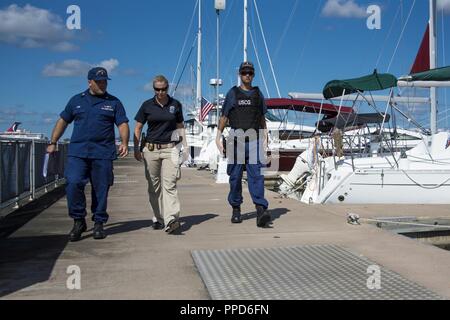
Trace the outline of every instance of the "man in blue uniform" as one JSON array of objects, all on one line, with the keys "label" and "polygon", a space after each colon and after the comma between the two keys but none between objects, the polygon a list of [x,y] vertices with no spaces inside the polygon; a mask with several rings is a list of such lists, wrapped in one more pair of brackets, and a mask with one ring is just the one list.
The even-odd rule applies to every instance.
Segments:
[{"label": "man in blue uniform", "polygon": [[264,177],[262,173],[264,152],[267,144],[267,128],[264,114],[268,111],[263,96],[258,87],[253,87],[252,83],[255,73],[254,65],[250,62],[243,62],[240,66],[239,71],[241,82],[239,87],[233,87],[227,94],[222,110],[222,115],[219,123],[216,144],[222,154],[224,150],[221,135],[228,122],[231,128],[226,150],[228,161],[227,172],[229,176],[230,190],[228,200],[233,209],[231,223],[242,223],[240,207],[243,201],[242,192],[242,180],[244,165],[247,173],[249,191],[257,211],[257,217],[256,222],[258,227],[265,227],[271,220],[270,214],[267,210],[268,202],[264,197]]},{"label": "man in blue uniform", "polygon": [[70,241],[78,241],[87,228],[85,218],[87,214],[86,209],[86,200],[84,192],[85,185],[90,181],[92,188],[92,201],[91,210],[93,214],[94,228],[93,239],[102,239],[107,237],[102,225],[108,221],[107,206],[107,200],[109,188],[113,183],[113,162],[117,157],[115,139],[114,124],[118,127],[121,139],[121,144],[119,148],[119,157],[125,157],[128,153],[129,128],[125,110],[120,100],[106,92],[108,76],[107,70],[99,66],[90,70],[88,74],[88,80],[89,88],[85,91],[72,97],[65,108],[55,126],[47,152],[52,153],[56,151],[57,142],[69,124],[75,122],[69,148],[65,174],[67,184],[66,188],[69,216],[74,219],[74,225],[69,235]]}]

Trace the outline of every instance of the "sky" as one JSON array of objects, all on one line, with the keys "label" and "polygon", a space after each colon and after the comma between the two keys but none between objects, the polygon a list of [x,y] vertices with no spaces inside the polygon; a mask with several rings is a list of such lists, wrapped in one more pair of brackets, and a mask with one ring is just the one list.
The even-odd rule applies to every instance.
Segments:
[{"label": "sky", "polygon": [[[124,105],[132,127],[134,117],[142,103],[153,96],[151,81],[156,74],[163,74],[170,80],[172,89],[179,83],[175,97],[182,101],[185,113],[193,108],[193,91],[195,87],[197,50],[196,46],[197,22],[196,0],[141,0],[13,1],[0,1],[0,131],[6,130],[14,120],[22,122],[22,128],[49,136],[59,114],[72,96],[87,89],[87,71],[94,66],[103,66],[110,71],[109,93],[118,97]],[[257,65],[257,73],[254,84],[259,86],[266,97],[278,97],[276,82],[282,97],[288,97],[289,92],[321,92],[325,83],[331,80],[353,78],[372,73],[375,68],[380,72],[389,72],[397,76],[408,74],[417,52],[428,20],[428,0],[412,0],[256,0],[249,0],[249,27],[248,58]],[[228,0],[224,11],[220,12],[220,78],[224,79],[220,92],[224,94],[237,82],[237,69],[243,58],[243,0]],[[208,81],[216,76],[216,13],[213,0],[202,0],[202,95],[210,100],[214,100],[214,92]],[[438,0],[438,66],[450,65],[450,41],[445,39],[450,33],[450,0]],[[440,112],[438,126],[449,129],[450,92],[447,88],[439,93]],[[367,7],[377,5],[381,10],[381,29],[370,30],[367,26]],[[71,14],[66,11],[71,4],[80,7],[80,29],[68,30],[66,23]],[[415,111],[417,118],[427,126],[428,110],[424,107]],[[274,78],[269,63],[269,56],[273,62]],[[267,55],[262,35],[263,31],[269,54]],[[266,80],[267,90],[263,82],[260,67]],[[260,15],[262,31],[258,20],[256,7]],[[70,137],[71,131],[69,127],[64,138]]]}]

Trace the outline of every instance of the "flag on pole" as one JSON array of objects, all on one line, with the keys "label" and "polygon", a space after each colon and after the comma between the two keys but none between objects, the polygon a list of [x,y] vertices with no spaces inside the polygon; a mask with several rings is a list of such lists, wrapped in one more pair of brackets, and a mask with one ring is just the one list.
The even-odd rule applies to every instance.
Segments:
[{"label": "flag on pole", "polygon": [[201,102],[200,119],[200,120],[202,123],[210,111],[214,106],[214,105],[203,97],[202,96]]}]

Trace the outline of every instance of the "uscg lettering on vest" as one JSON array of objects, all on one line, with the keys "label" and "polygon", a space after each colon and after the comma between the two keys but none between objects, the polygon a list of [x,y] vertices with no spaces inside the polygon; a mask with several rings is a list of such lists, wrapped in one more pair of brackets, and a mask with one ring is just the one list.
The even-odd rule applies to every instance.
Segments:
[{"label": "uscg lettering on vest", "polygon": [[230,110],[229,115],[229,119],[230,127],[234,129],[241,129],[245,130],[252,129],[256,130],[260,129],[261,124],[262,110],[262,101],[259,89],[256,87],[252,90],[250,94],[244,92],[237,87],[232,87],[234,92],[236,101],[235,107]]},{"label": "uscg lettering on vest", "polygon": [[252,102],[249,98],[249,100],[238,100],[238,105],[241,106],[248,106],[252,104]]}]

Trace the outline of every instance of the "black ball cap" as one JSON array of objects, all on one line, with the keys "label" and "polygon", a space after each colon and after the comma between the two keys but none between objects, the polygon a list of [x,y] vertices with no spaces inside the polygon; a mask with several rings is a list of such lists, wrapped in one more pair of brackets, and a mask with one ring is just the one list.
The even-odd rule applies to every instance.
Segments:
[{"label": "black ball cap", "polygon": [[239,72],[246,70],[250,70],[254,72],[255,71],[253,63],[252,63],[248,61],[244,61],[246,62],[242,62],[239,68]]}]

